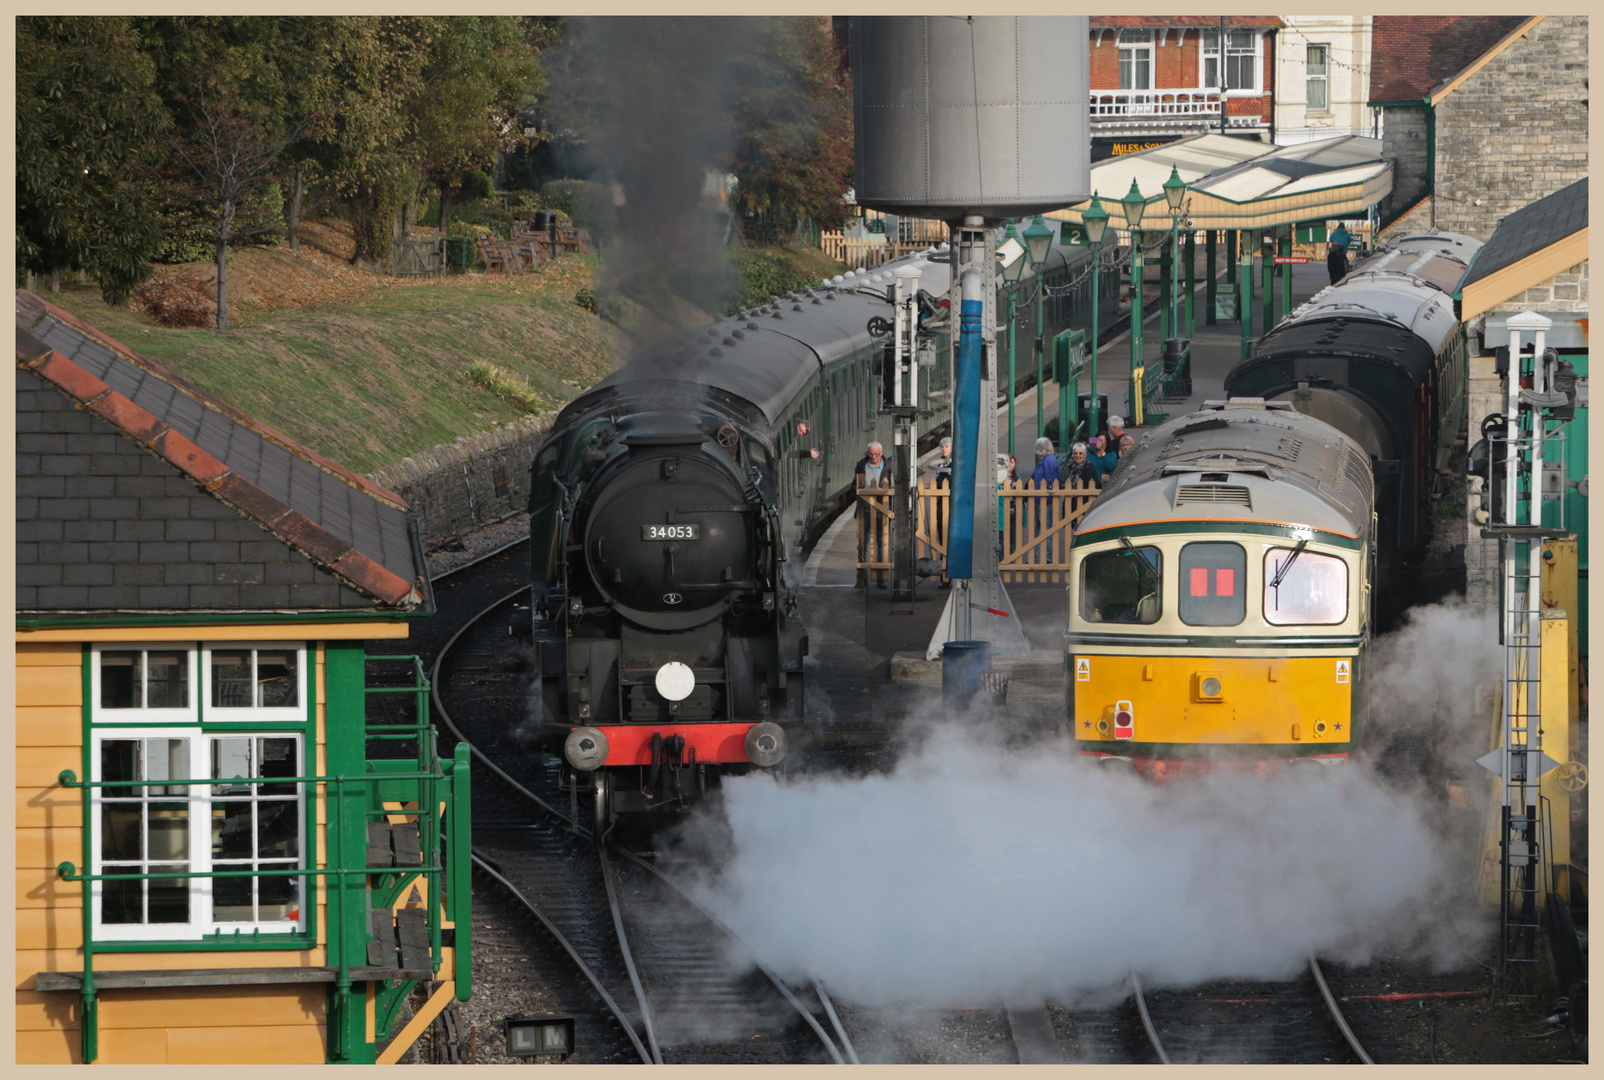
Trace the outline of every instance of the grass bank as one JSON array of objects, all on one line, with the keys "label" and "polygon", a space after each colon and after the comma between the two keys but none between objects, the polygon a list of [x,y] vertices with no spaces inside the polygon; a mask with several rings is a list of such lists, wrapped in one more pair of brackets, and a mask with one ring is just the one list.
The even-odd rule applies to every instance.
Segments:
[{"label": "grass bank", "polygon": [[[596,256],[567,256],[544,272],[513,276],[470,274],[424,279],[385,278],[353,270],[333,250],[304,247],[298,254],[279,248],[240,250],[230,258],[230,330],[172,328],[139,309],[107,307],[94,285],[68,285],[43,297],[202,388],[356,472],[370,472],[426,448],[496,428],[534,412],[552,411],[609,373],[623,334],[612,324],[573,302],[576,291],[595,282]],[[206,263],[160,268],[153,287],[194,304],[214,273]],[[768,248],[816,279],[835,265],[818,252]],[[486,364],[512,377],[486,378]]]}]

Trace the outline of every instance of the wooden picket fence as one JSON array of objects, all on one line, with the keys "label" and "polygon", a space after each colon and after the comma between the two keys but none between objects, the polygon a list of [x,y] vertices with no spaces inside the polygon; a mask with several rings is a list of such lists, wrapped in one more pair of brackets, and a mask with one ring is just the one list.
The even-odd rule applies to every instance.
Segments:
[{"label": "wooden picket fence", "polygon": [[[1098,485],[1064,481],[1035,488],[1025,479],[996,492],[1001,504],[999,536],[1003,550],[999,568],[1006,583],[1067,583],[1070,536],[1101,491]],[[892,534],[895,513],[889,488],[858,488],[856,495],[866,512],[857,518],[858,570],[887,572],[893,567]],[[950,490],[922,477],[917,489],[918,518],[915,533],[915,557],[933,559],[945,566],[948,541]]]}]

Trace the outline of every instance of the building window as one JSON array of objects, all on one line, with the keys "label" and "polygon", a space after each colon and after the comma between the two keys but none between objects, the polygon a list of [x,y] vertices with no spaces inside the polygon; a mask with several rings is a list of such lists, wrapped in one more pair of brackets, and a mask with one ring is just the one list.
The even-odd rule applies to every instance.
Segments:
[{"label": "building window", "polygon": [[1118,58],[1119,88],[1127,90],[1147,90],[1152,88],[1152,49],[1153,35],[1150,29],[1125,29],[1120,31],[1118,39]]},{"label": "building window", "polygon": [[1329,110],[1328,97],[1328,50],[1326,45],[1308,45],[1306,56],[1306,108],[1310,111],[1325,111]]},{"label": "building window", "polygon": [[159,646],[97,649],[92,670],[92,697],[108,721],[142,723],[194,720],[196,707],[190,688],[195,684],[193,647],[186,645],[163,645]]},{"label": "building window", "polygon": [[[245,783],[246,778],[290,778],[305,775],[305,744],[309,731],[304,644],[219,644],[95,647],[90,656],[92,691],[90,779],[106,786],[93,787],[85,840],[93,875],[139,875],[94,883],[90,892],[95,935],[102,940],[149,941],[197,940],[241,930],[260,934],[305,932],[305,878],[273,872],[300,868],[308,850],[304,783]],[[238,730],[240,721],[272,724],[277,730]],[[245,871],[241,877],[163,876]]]},{"label": "building window", "polygon": [[[1232,29],[1226,35],[1225,88],[1229,90],[1260,90],[1259,46],[1261,35],[1253,31]],[[1221,85],[1219,71],[1219,31],[1206,29],[1202,35],[1202,87],[1218,89]]]},{"label": "building window", "polygon": [[296,644],[248,645],[219,644],[204,648],[202,666],[207,679],[206,720],[298,720],[302,711],[302,650]]}]

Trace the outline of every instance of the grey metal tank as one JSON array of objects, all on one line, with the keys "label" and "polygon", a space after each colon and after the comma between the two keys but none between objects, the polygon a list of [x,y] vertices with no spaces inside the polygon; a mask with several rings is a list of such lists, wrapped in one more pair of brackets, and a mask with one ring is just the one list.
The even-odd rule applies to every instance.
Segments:
[{"label": "grey metal tank", "polygon": [[951,221],[973,214],[994,221],[1072,205],[1090,197],[1089,28],[1086,16],[919,16],[852,17],[849,24],[854,88],[856,201],[874,209]]}]

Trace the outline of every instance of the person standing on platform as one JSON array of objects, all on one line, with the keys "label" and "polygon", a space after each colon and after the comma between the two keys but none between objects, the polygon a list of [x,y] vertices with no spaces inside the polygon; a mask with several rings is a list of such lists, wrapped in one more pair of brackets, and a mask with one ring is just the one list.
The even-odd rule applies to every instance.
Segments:
[{"label": "person standing on platform", "polygon": [[[1054,453],[1051,441],[1045,437],[1036,439],[1035,448],[1036,465],[1031,478],[1033,489],[1056,488],[1060,478],[1059,463]],[[1034,534],[1038,536],[1052,526],[1052,499],[1035,498],[1030,501],[1035,504],[1032,509],[1036,527]],[[1046,560],[1052,560],[1050,539],[1044,547],[1038,549]]]},{"label": "person standing on platform", "polygon": [[[884,458],[882,444],[877,441],[868,443],[866,455],[855,465],[855,485],[856,489],[873,488],[889,488],[893,487],[892,474]],[[874,549],[871,534],[875,526],[874,516],[865,500],[858,499],[856,509],[859,530],[858,559],[860,563],[871,561],[870,556]],[[858,568],[855,587],[856,591],[864,591],[867,586],[868,568]],[[885,578],[886,570],[875,570],[877,588],[885,588]]]},{"label": "person standing on platform", "polygon": [[1327,261],[1330,284],[1335,285],[1348,273],[1348,259],[1347,254],[1352,238],[1343,225],[1339,223],[1335,230],[1330,234]]},{"label": "person standing on platform", "polygon": [[1123,418],[1117,415],[1110,415],[1107,419],[1105,431],[1101,434],[1105,436],[1106,446],[1111,450],[1116,449],[1120,440],[1125,434],[1125,422]]},{"label": "person standing on platform", "polygon": [[1088,458],[1088,445],[1078,442],[1072,445],[1070,461],[1065,465],[1062,477],[1066,482],[1090,485],[1098,483],[1099,477],[1097,468]]},{"label": "person standing on platform", "polygon": [[1112,471],[1117,461],[1117,455],[1110,443],[1101,436],[1093,436],[1087,442],[1088,449],[1087,454],[1088,460],[1096,470],[1099,486]]},{"label": "person standing on platform", "polygon": [[[1015,513],[1012,500],[1005,499],[1000,493],[998,499],[999,560],[1005,559],[1008,550],[1007,541],[1014,532],[1013,528]],[[1005,474],[999,486],[1001,490],[1010,490],[1019,488],[1019,479],[1016,455],[1009,454]]]}]

